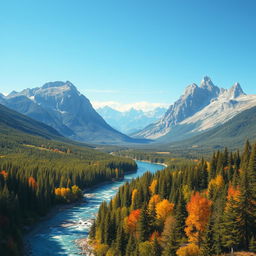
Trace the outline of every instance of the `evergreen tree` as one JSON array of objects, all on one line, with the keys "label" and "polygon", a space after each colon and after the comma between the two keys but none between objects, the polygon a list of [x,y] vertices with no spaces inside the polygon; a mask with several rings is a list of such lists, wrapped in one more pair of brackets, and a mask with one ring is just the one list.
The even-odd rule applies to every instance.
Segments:
[{"label": "evergreen tree", "polygon": [[207,226],[207,229],[206,229],[204,238],[201,246],[202,256],[210,256],[214,255],[214,248],[213,225],[214,222],[212,217],[211,217]]},{"label": "evergreen tree", "polygon": [[157,239],[156,234],[154,237],[152,248],[153,246],[152,255],[157,256],[161,256],[161,247]]},{"label": "evergreen tree", "polygon": [[141,210],[139,219],[138,224],[139,240],[140,242],[144,242],[144,241],[148,240],[149,234],[149,218],[148,213],[147,206],[148,205],[144,204]]},{"label": "evergreen tree", "polygon": [[133,235],[130,235],[128,240],[128,244],[127,244],[125,256],[131,256],[135,255],[136,249],[136,243],[134,238]]},{"label": "evergreen tree", "polygon": [[230,249],[231,253],[233,250],[239,246],[241,239],[241,231],[238,218],[239,218],[239,209],[237,201],[232,198],[231,198],[225,208],[223,219],[222,232],[222,243],[224,247]]},{"label": "evergreen tree", "polygon": [[251,146],[249,141],[247,140],[245,144],[244,149],[242,156],[242,162],[241,167],[244,171],[245,170],[248,168],[250,159],[251,151]]},{"label": "evergreen tree", "polygon": [[251,237],[249,245],[249,251],[252,252],[256,253],[256,239],[255,241],[254,237]]},{"label": "evergreen tree", "polygon": [[179,199],[176,207],[175,210],[176,227],[177,231],[177,239],[180,239],[185,236],[185,231],[184,233],[185,225],[185,221],[188,215],[186,209],[186,204],[182,191],[180,191],[179,194]]},{"label": "evergreen tree", "polygon": [[120,255],[125,255],[126,243],[127,245],[126,237],[122,226],[120,227],[118,227],[116,238],[116,241],[115,246],[117,250],[122,254]]}]

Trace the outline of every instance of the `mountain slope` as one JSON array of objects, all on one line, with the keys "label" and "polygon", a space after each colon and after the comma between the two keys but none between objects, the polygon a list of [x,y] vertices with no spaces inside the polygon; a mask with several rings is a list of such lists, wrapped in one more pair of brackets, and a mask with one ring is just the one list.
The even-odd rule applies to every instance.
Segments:
[{"label": "mountain slope", "polygon": [[159,107],[151,111],[147,111],[138,110],[133,108],[127,111],[123,112],[115,110],[108,106],[105,106],[105,107],[97,109],[97,111],[111,126],[120,131],[126,134],[130,134],[138,131],[142,129],[146,126],[153,122],[157,121],[163,115],[166,110],[167,109]]},{"label": "mountain slope", "polygon": [[211,147],[215,148],[220,147],[229,146],[233,148],[237,147],[241,147],[247,139],[252,141],[256,139],[256,107],[253,107],[242,112],[237,115],[222,125],[186,140],[181,141],[172,143],[170,147],[191,147],[195,148],[206,147]]},{"label": "mountain slope", "polygon": [[73,84],[69,82],[61,82],[59,81],[47,83],[40,88],[26,89],[20,92],[13,92],[0,101],[5,105],[13,109],[47,124],[55,128],[61,134],[71,139],[83,142],[98,143],[111,143],[111,144],[139,142],[139,141],[131,138],[117,131],[107,124],[104,120],[93,108],[89,100],[77,90]]},{"label": "mountain slope", "polygon": [[171,128],[185,119],[193,115],[202,109],[210,103],[212,99],[216,98],[220,94],[220,89],[212,83],[211,79],[206,76],[202,81],[200,87],[195,84],[189,85],[186,89],[183,95],[172,105],[169,108],[162,119],[155,123],[150,125],[140,132],[139,132],[133,136],[155,139],[165,135],[171,130]]},{"label": "mountain slope", "polygon": [[49,126],[34,120],[28,117],[10,109],[0,104],[0,132],[2,135],[5,134],[9,135],[18,133],[21,137],[24,137],[24,134],[20,134],[20,132],[28,134],[33,135],[39,136],[48,139],[52,139],[65,140],[65,138],[56,131],[56,130]]},{"label": "mountain slope", "polygon": [[179,141],[191,137],[216,127],[226,122],[240,113],[245,110],[256,106],[256,95],[246,95],[243,91],[239,83],[235,83],[229,90],[221,89],[213,85],[213,84],[209,77],[205,77],[202,81],[200,87],[194,84],[188,87],[182,97],[170,107],[163,118],[157,122],[150,125],[140,132],[135,136],[158,139],[156,140],[161,143]]}]

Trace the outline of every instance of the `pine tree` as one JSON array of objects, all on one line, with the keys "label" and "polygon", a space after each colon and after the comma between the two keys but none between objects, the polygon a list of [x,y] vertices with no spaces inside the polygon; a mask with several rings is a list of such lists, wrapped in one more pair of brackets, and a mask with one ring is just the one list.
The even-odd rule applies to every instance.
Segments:
[{"label": "pine tree", "polygon": [[223,216],[224,207],[225,201],[225,197],[223,196],[219,198],[218,198],[214,205],[213,209],[213,213],[212,218],[214,220],[212,228],[213,234],[213,249],[216,255],[217,253],[217,255],[221,254],[222,250],[222,234]]},{"label": "pine tree", "polygon": [[116,237],[116,241],[115,246],[118,251],[121,252],[121,255],[124,255],[125,251],[126,243],[127,243],[125,233],[122,226],[118,228]]},{"label": "pine tree", "polygon": [[247,140],[245,144],[244,149],[242,156],[242,160],[241,167],[244,171],[245,170],[248,168],[250,159],[251,152],[251,148],[252,149],[249,141]]},{"label": "pine tree", "polygon": [[151,255],[157,256],[161,256],[161,247],[159,243],[158,242],[156,235],[154,237],[152,248],[153,246],[153,250],[152,252],[153,254]]},{"label": "pine tree", "polygon": [[149,234],[149,218],[148,213],[147,206],[148,205],[144,204],[141,210],[139,218],[138,225],[139,239],[137,239],[141,242],[145,242],[144,241],[148,240]]},{"label": "pine tree", "polygon": [[240,192],[238,200],[239,214],[239,223],[241,231],[241,242],[242,242],[245,249],[247,250],[249,245],[249,241],[250,237],[254,235],[256,226],[255,224],[256,212],[255,198],[253,196],[253,187],[250,183],[248,172],[247,170],[246,170],[241,173],[240,182]]},{"label": "pine tree", "polygon": [[211,217],[208,224],[206,229],[204,238],[201,246],[202,256],[210,256],[214,255],[214,245],[213,228],[213,224],[214,222],[212,217]]},{"label": "pine tree", "polygon": [[186,204],[182,191],[179,191],[179,199],[177,205],[175,209],[175,217],[176,221],[177,237],[178,235],[177,239],[180,239],[185,236],[184,227],[185,229],[185,220],[187,217]]},{"label": "pine tree", "polygon": [[225,208],[223,219],[222,232],[222,243],[224,247],[230,249],[232,253],[234,249],[239,246],[241,239],[241,231],[238,220],[239,216],[239,212],[238,203],[234,198],[230,198]]},{"label": "pine tree", "polygon": [[179,243],[175,237],[174,235],[171,235],[165,247],[164,248],[163,252],[163,256],[176,256],[176,252],[179,247]]},{"label": "pine tree", "polygon": [[249,251],[252,252],[256,253],[256,241],[253,236],[250,240],[249,247]]},{"label": "pine tree", "polygon": [[213,159],[211,159],[209,172],[208,179],[208,183],[211,179],[215,178],[216,174],[217,164],[216,154],[214,152],[212,158]]},{"label": "pine tree", "polygon": [[128,241],[128,243],[126,249],[125,256],[129,256],[133,255],[134,252],[136,248],[136,243],[134,238],[133,235],[130,235]]}]

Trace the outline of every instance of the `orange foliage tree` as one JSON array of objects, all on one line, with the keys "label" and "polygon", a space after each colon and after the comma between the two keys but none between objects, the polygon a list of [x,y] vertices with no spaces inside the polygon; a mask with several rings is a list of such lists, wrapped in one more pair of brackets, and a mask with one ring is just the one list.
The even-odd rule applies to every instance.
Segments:
[{"label": "orange foliage tree", "polygon": [[141,210],[139,209],[135,210],[131,211],[131,212],[128,217],[126,217],[124,221],[125,229],[130,233],[134,233],[136,230],[137,225],[140,215]]},{"label": "orange foliage tree", "polygon": [[165,199],[163,200],[156,205],[156,210],[157,218],[162,220],[164,221],[167,217],[168,216],[169,216],[172,211],[174,207],[174,204],[169,202],[167,199]]},{"label": "orange foliage tree", "polygon": [[195,242],[199,244],[199,246],[202,239],[202,235],[206,228],[211,212],[211,208],[212,202],[206,198],[202,196],[201,196],[199,192],[196,192],[191,198],[188,204],[187,205],[188,216],[186,220],[186,225],[185,232],[188,237],[190,242]]},{"label": "orange foliage tree", "polygon": [[35,179],[31,176],[30,176],[28,180],[28,182],[29,186],[35,190],[37,188],[37,184]]},{"label": "orange foliage tree", "polygon": [[4,170],[3,170],[0,172],[1,176],[2,174],[4,178],[7,179],[8,175],[8,173]]},{"label": "orange foliage tree", "polygon": [[228,189],[227,197],[227,201],[229,201],[233,199],[235,201],[239,201],[239,196],[240,198],[241,193],[239,189],[239,187],[235,187],[231,185],[230,185]]}]

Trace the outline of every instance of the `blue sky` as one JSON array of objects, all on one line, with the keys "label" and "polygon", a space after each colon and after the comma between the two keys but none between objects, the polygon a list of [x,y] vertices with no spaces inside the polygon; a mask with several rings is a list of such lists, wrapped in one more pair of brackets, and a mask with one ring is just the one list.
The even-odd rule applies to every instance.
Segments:
[{"label": "blue sky", "polygon": [[234,82],[239,81],[247,94],[256,94],[256,1],[252,0],[165,0],[132,0],[126,1],[94,0],[14,1],[2,0],[0,5],[0,92],[8,92],[25,88],[40,86],[48,81],[67,80],[72,82],[92,101],[116,101],[122,103],[147,102],[171,103],[178,98],[188,84],[194,82],[199,83],[204,75],[209,75],[215,84],[226,88],[231,86]]}]

